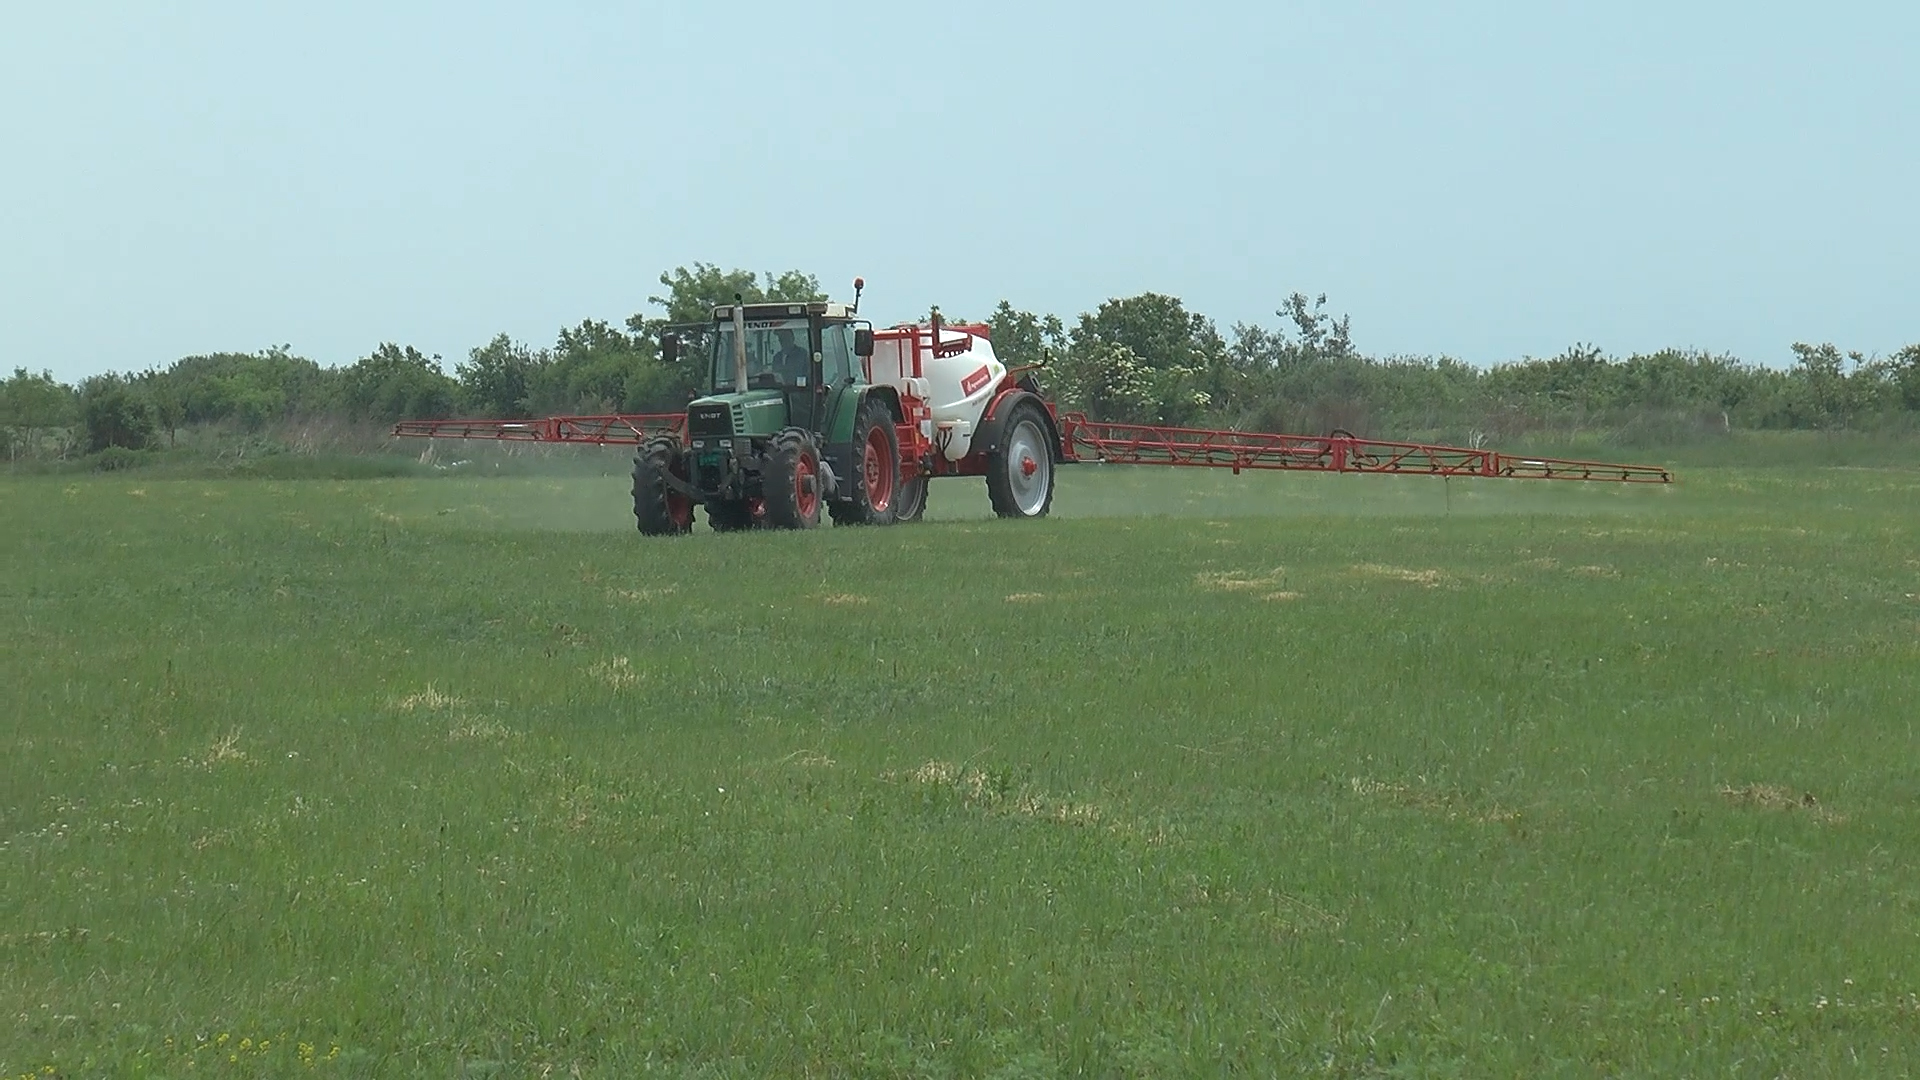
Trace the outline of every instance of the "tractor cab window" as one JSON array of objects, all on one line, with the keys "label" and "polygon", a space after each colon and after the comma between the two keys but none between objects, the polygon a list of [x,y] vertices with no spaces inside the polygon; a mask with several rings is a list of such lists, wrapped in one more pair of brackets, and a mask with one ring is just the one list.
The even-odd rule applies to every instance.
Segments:
[{"label": "tractor cab window", "polygon": [[717,392],[734,391],[758,387],[803,388],[809,385],[811,355],[808,319],[748,320],[745,332],[748,384],[745,388],[735,387],[735,333],[731,323],[721,323],[716,328],[711,372],[713,389]]},{"label": "tractor cab window", "polygon": [[846,324],[829,324],[822,327],[821,347],[823,364],[823,383],[829,387],[837,385],[857,372],[852,366],[851,327]]}]

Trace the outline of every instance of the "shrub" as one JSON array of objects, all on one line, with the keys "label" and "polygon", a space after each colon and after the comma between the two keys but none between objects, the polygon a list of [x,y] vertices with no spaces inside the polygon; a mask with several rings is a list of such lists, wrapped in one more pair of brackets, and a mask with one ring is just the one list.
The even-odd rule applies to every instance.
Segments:
[{"label": "shrub", "polygon": [[102,379],[94,380],[83,392],[81,410],[90,453],[116,447],[132,450],[145,449],[154,443],[157,430],[156,418],[151,404],[118,379]]},{"label": "shrub", "polygon": [[133,468],[145,463],[149,456],[146,452],[122,446],[109,446],[89,455],[85,460],[89,471],[99,472],[119,471]]}]

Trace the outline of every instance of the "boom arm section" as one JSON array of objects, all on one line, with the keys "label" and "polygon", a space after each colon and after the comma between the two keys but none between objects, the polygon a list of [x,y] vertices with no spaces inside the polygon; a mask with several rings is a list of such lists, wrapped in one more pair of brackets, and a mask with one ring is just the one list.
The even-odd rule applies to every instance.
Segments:
[{"label": "boom arm section", "polygon": [[1324,437],[1097,422],[1072,412],[1061,416],[1063,450],[1070,459],[1108,463],[1228,468],[1237,474],[1242,469],[1378,473],[1603,481],[1638,483],[1672,483],[1671,471],[1659,466],[1605,463],[1504,454],[1496,451],[1362,439],[1342,432]]},{"label": "boom arm section", "polygon": [[[1364,439],[1346,433],[1312,436],[1090,421],[1081,413],[1059,414],[1061,460],[1105,463],[1261,470],[1336,472],[1669,484],[1674,481],[1670,470],[1655,465],[1620,464],[1508,454],[1490,450]],[[685,413],[549,417],[531,420],[406,420],[393,427],[394,436],[605,445],[637,445],[659,434],[686,436]],[[920,460],[903,442],[903,461]]]},{"label": "boom arm section", "polygon": [[609,444],[636,445],[651,437],[664,434],[685,436],[685,413],[661,414],[614,414],[594,416],[555,416],[530,420],[425,420],[403,421],[393,426],[392,435],[401,437],[456,438],[602,445]]}]

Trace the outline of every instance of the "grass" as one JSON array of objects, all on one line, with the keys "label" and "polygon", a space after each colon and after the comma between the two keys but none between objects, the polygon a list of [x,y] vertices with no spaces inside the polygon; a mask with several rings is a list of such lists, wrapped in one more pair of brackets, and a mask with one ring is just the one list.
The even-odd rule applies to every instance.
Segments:
[{"label": "grass", "polygon": [[1,481],[0,674],[0,1076],[383,1075],[991,1076],[1110,1075],[1908,1075],[1920,1056],[1920,744],[1920,472],[1909,469],[1700,469],[1666,489],[1084,467],[1063,473],[1056,516],[1038,524],[989,521],[978,484],[936,485],[928,522],[912,527],[644,541],[633,534],[619,478],[172,480],[133,475]]}]

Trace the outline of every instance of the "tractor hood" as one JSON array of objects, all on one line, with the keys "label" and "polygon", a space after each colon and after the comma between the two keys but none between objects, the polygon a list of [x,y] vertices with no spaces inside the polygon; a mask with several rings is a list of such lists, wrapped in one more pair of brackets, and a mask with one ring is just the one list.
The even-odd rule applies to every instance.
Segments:
[{"label": "tractor hood", "polygon": [[754,389],[743,392],[715,394],[696,399],[687,406],[688,438],[697,440],[712,437],[751,436],[771,436],[787,426],[786,398],[782,390]]}]

